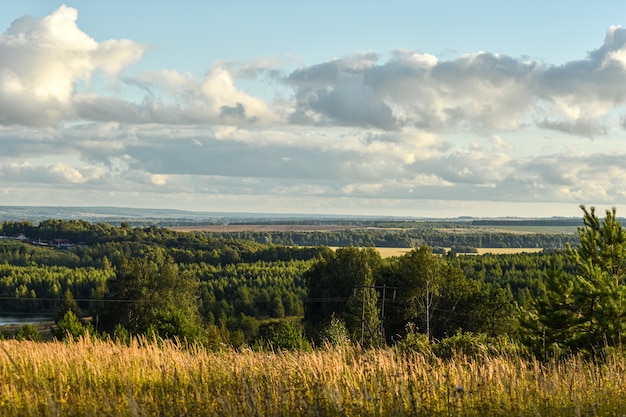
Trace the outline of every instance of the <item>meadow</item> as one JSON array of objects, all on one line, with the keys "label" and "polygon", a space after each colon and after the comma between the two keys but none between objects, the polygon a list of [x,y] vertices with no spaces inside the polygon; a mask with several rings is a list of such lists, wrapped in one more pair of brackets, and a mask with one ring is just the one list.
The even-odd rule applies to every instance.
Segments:
[{"label": "meadow", "polygon": [[621,356],[609,356],[603,363],[587,361],[577,356],[567,359],[544,362],[515,356],[459,356],[444,360],[427,354],[397,352],[393,349],[363,350],[353,347],[328,348],[306,352],[259,352],[250,350],[213,352],[168,341],[149,342],[145,339],[134,340],[128,345],[86,337],[72,343],[0,341],[0,416],[359,416],[550,416],[623,415],[626,411],[626,398],[623,383],[626,379],[626,359]]}]

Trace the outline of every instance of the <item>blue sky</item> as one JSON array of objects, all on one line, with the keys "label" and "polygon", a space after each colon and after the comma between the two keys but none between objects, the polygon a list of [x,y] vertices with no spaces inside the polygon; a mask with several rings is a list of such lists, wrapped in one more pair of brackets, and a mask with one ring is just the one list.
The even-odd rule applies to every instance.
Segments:
[{"label": "blue sky", "polygon": [[19,1],[0,5],[0,200],[2,205],[98,205],[241,212],[424,216],[580,216],[579,204],[626,208],[626,30],[621,27],[626,15],[624,2],[537,2],[456,1],[424,3],[411,1],[225,2]]}]

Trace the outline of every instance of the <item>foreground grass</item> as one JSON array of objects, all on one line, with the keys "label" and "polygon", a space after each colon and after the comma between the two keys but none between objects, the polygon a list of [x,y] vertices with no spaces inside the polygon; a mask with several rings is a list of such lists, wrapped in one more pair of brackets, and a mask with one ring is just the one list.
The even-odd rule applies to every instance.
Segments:
[{"label": "foreground grass", "polygon": [[362,351],[351,348],[279,353],[229,351],[213,353],[197,348],[183,348],[164,341],[160,346],[142,341],[135,342],[129,346],[87,338],[73,343],[0,342],[0,416],[339,416],[478,416],[501,415],[532,416],[623,415],[626,411],[626,390],[622,385],[626,378],[626,359],[610,357],[605,364],[592,364],[577,358],[547,364],[515,357],[442,360],[417,354],[401,355],[390,349]]}]

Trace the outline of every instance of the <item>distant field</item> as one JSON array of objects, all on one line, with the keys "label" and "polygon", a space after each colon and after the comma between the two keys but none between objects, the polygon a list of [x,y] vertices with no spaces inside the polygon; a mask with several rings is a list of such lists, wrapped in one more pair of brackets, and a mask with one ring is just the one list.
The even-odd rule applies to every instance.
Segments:
[{"label": "distant field", "polygon": [[[224,224],[192,226],[174,226],[168,227],[172,230],[186,232],[199,231],[224,233],[225,232],[306,232],[352,230],[356,229],[379,230],[402,230],[402,228],[395,227],[391,228],[371,227],[360,225],[322,224],[264,224],[243,223],[239,224]],[[576,226],[527,226],[505,225],[492,226],[490,225],[478,225],[478,226],[451,228],[436,228],[435,230],[444,233],[462,234],[471,233],[504,233],[527,234],[575,234],[577,230]]]},{"label": "distant field", "polygon": [[[505,254],[528,253],[536,253],[541,252],[544,248],[477,248],[478,253],[468,254],[471,255],[496,254]],[[376,248],[383,258],[391,257],[396,256],[401,256],[411,251],[413,248]],[[447,252],[451,248],[446,248],[445,248]]]},{"label": "distant field", "polygon": [[279,224],[224,224],[222,225],[185,226],[173,226],[168,228],[172,230],[186,232],[217,232],[221,233],[226,232],[299,232],[334,231],[352,229],[363,229],[363,226],[326,224],[319,225]]},{"label": "distant field", "polygon": [[[474,226],[469,229],[462,229],[471,232],[475,232],[477,229],[484,232],[491,233],[520,233],[543,234],[577,234],[577,226],[572,225],[560,226],[525,226],[503,225],[494,226],[482,225]],[[457,228],[452,230],[458,230]]]}]

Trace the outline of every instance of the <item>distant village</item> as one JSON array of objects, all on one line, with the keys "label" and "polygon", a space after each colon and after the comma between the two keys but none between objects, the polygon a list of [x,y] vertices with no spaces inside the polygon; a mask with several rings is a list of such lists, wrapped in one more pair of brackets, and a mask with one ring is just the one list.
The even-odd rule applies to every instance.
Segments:
[{"label": "distant village", "polygon": [[12,236],[2,235],[0,239],[6,239],[17,240],[23,243],[35,245],[36,246],[49,247],[61,249],[68,249],[76,247],[80,247],[83,248],[88,246],[85,242],[74,243],[67,239],[61,238],[54,239],[50,240],[36,239],[31,239],[26,236],[22,233],[16,235]]}]

